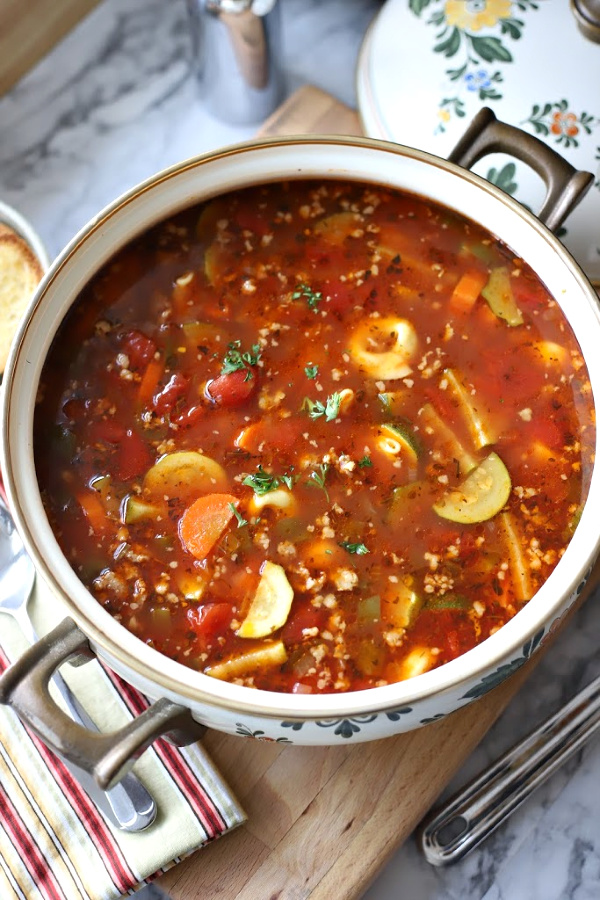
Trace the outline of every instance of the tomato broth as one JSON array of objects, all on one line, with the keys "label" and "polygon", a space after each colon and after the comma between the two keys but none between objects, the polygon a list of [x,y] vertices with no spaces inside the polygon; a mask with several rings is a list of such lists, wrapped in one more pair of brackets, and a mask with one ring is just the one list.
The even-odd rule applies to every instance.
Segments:
[{"label": "tomato broth", "polygon": [[560,308],[528,265],[475,223],[411,194],[358,182],[301,180],[241,190],[177,214],[126,246],[91,280],[60,327],[44,367],[35,419],[35,462],[45,507],[59,543],[77,574],[103,607],[136,636],[169,657],[218,678],[266,690],[301,693],[346,692],[403,680],[450,661],[493,634],[527,603],[556,566],[576,527],[589,484],[595,435],[591,384],[578,344]]}]

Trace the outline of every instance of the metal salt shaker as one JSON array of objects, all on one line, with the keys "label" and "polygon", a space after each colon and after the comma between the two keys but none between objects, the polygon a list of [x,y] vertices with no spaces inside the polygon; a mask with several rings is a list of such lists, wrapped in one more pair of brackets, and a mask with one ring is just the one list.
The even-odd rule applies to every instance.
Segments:
[{"label": "metal salt shaker", "polygon": [[187,0],[193,38],[196,70],[204,102],[211,113],[222,120],[236,124],[251,124],[264,120],[282,100],[283,90],[282,76],[279,64],[281,43],[280,36],[280,10],[277,0]]}]

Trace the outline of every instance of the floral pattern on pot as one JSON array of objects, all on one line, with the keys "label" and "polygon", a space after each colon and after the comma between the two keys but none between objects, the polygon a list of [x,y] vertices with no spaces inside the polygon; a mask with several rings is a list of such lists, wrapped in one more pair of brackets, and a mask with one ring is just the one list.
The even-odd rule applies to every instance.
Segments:
[{"label": "floral pattern on pot", "polygon": [[456,57],[457,65],[444,70],[454,91],[450,96],[443,97],[439,103],[439,119],[437,131],[443,132],[452,116],[462,117],[466,116],[465,99],[469,94],[476,94],[479,100],[487,103],[502,99],[503,74],[499,66],[514,62],[509,43],[521,38],[525,25],[524,20],[516,17],[515,12],[520,14],[539,8],[533,0],[446,0],[440,5],[432,6],[432,0],[410,0],[409,7],[415,15],[420,17],[429,6],[433,9],[427,23],[437,28],[436,41],[433,50],[449,59]]},{"label": "floral pattern on pot", "polygon": [[468,690],[463,696],[463,699],[473,700],[480,697],[492,690],[513,674],[529,659],[540,644],[545,633],[545,628],[542,628],[529,640],[523,645],[522,655],[499,667],[493,672],[483,677],[481,681]]},{"label": "floral pattern on pot", "polygon": [[[291,743],[287,737],[282,737],[274,738],[266,735],[263,730],[253,730],[247,726],[241,723],[236,723],[236,734],[246,737],[251,738],[265,742],[284,743]],[[282,723],[280,724],[284,725],[287,723]]]}]

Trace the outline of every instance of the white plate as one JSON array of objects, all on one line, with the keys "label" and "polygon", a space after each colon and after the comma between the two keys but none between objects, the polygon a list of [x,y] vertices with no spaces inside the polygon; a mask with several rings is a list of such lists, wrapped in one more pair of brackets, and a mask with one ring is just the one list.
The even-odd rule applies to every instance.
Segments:
[{"label": "white plate", "polygon": [[[600,286],[600,60],[600,46],[582,37],[567,3],[500,0],[387,0],[365,36],[359,57],[357,73],[358,108],[366,134],[401,143],[447,157],[477,111],[483,106],[491,107],[499,119],[535,134],[564,156],[574,167],[595,173],[595,183],[558,235],[596,286]],[[524,164],[501,154],[493,154],[474,166],[474,171],[501,186],[536,213],[540,209],[545,191],[540,178]]]}]

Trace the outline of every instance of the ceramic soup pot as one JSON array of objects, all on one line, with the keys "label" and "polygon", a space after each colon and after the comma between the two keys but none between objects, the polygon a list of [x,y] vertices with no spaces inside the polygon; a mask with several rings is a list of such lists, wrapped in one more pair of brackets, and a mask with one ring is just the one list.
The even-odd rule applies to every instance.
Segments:
[{"label": "ceramic soup pot", "polygon": [[[406,189],[459,212],[501,238],[537,272],[568,318],[589,368],[594,395],[600,397],[600,314],[596,294],[578,265],[548,227],[499,188],[462,167],[499,144],[538,167],[549,186],[543,219],[557,228],[578,195],[588,187],[592,176],[577,172],[532,137],[496,121],[490,111],[482,110],[449,161],[417,150],[369,139],[317,136],[282,138],[243,144],[183,162],[151,178],[115,201],[84,228],[52,265],[27,312],[11,351],[3,387],[2,454],[7,489],[21,534],[43,580],[67,607],[68,618],[7,671],[0,681],[0,702],[10,703],[46,741],[95,774],[101,786],[113,783],[157,734],[170,733],[182,741],[195,739],[202,726],[267,740],[314,745],[378,739],[415,728],[453,712],[493,688],[528,659],[575,600],[593,566],[599,547],[600,471],[593,470],[587,503],[566,552],[542,588],[512,620],[481,644],[451,662],[403,682],[337,695],[280,694],[220,681],[170,660],[129,632],[98,603],[79,580],[60,549],[46,517],[36,479],[32,438],[35,399],[42,366],[57,327],[90,277],[125,243],[175,212],[216,195],[250,185],[296,178],[338,177]],[[63,659],[87,654],[91,651],[122,677],[155,701],[146,713],[121,732],[93,737],[71,722],[51,701],[45,686],[53,670]]]}]

